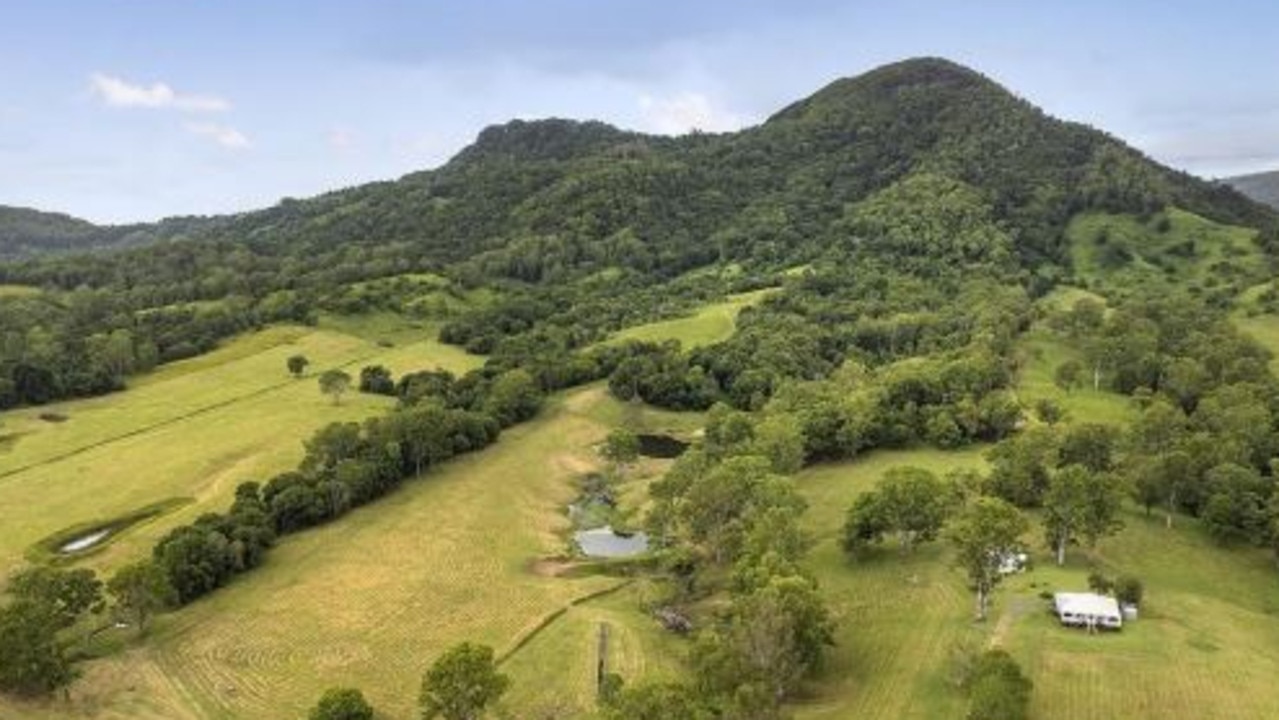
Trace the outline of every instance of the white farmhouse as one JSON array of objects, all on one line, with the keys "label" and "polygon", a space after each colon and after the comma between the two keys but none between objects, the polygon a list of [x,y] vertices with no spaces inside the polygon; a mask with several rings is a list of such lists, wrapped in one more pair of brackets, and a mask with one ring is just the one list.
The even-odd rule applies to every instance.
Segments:
[{"label": "white farmhouse", "polygon": [[1118,602],[1114,598],[1091,593],[1062,593],[1054,594],[1054,610],[1063,625],[1085,627],[1090,630],[1099,629],[1120,629],[1124,622]]}]

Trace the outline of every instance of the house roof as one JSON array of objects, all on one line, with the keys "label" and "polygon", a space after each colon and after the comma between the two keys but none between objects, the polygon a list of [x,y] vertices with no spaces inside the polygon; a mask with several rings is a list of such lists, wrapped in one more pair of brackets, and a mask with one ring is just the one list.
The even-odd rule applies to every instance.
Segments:
[{"label": "house roof", "polygon": [[1069,613],[1075,615],[1081,615],[1103,617],[1121,617],[1117,600],[1111,597],[1099,595],[1092,593],[1071,593],[1063,592],[1054,594],[1054,605],[1059,613]]}]

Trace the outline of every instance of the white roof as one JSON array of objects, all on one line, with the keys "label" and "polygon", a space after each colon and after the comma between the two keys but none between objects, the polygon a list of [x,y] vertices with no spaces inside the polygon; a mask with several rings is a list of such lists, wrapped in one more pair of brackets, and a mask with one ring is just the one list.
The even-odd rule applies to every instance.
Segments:
[{"label": "white roof", "polygon": [[1111,597],[1099,595],[1092,593],[1073,593],[1063,592],[1054,594],[1054,605],[1059,613],[1099,617],[1121,617],[1117,600]]}]

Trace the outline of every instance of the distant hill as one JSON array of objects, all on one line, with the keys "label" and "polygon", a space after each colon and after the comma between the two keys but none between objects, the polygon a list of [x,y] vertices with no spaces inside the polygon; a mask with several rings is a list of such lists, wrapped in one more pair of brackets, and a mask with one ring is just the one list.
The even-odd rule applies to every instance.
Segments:
[{"label": "distant hill", "polygon": [[32,209],[0,206],[0,258],[12,258],[35,253],[57,250],[83,249],[91,245],[99,229],[91,223],[64,214],[43,212]]},{"label": "distant hill", "polygon": [[65,214],[18,207],[0,206],[0,261],[22,260],[40,256],[124,248],[180,238],[198,226],[214,227],[223,221],[218,218],[171,218],[159,222],[112,226],[102,226]]},{"label": "distant hill", "polygon": [[1279,171],[1270,172],[1241,176],[1226,179],[1225,182],[1253,200],[1266,204],[1279,210]]}]

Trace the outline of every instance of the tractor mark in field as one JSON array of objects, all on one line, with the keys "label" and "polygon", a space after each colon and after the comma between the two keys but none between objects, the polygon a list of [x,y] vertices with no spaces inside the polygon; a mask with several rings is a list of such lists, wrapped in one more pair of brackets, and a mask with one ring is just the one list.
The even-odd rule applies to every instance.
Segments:
[{"label": "tractor mark in field", "polygon": [[500,665],[510,660],[515,654],[528,645],[539,635],[574,608],[590,601],[616,593],[632,584],[633,580],[626,580],[619,583],[579,597],[572,600],[565,605],[553,611],[547,615],[531,629],[516,639],[512,645],[498,657],[497,662]]},{"label": "tractor mark in field", "polygon": [[[257,398],[294,385],[298,380],[291,379],[283,382],[258,389],[249,393],[231,398],[176,416],[53,456],[46,459],[8,470],[0,472],[0,480],[4,480],[30,470],[55,464],[62,461],[121,441],[129,439],[231,406],[238,403]],[[370,360],[383,353],[379,351],[352,359],[336,367],[345,368]]]}]

